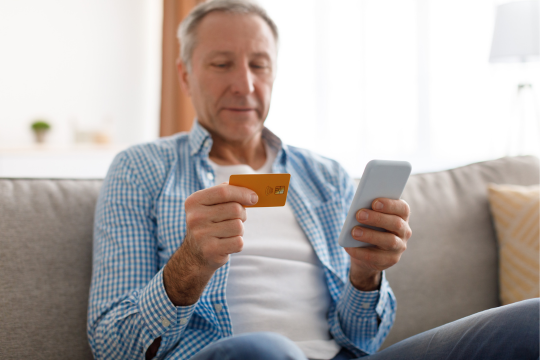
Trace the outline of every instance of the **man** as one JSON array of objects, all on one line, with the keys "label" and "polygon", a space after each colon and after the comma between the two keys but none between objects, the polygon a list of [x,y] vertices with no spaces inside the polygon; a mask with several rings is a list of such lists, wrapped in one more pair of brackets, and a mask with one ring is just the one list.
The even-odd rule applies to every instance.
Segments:
[{"label": "man", "polygon": [[[353,232],[354,238],[375,245],[370,248],[341,248],[336,241],[354,192],[353,182],[337,163],[307,151],[285,145],[264,126],[276,71],[278,32],[273,22],[260,7],[241,0],[216,0],[196,7],[180,26],[181,56],[178,66],[181,83],[191,97],[198,116],[192,131],[131,148],[117,156],[105,180],[96,211],[94,265],[88,317],[89,339],[95,358],[243,359],[348,359],[376,353],[394,322],[396,301],[382,271],[397,263],[412,233],[408,225],[409,209],[405,202],[378,198],[372,205],[374,210],[360,209],[356,216],[362,223],[385,228],[385,233],[358,227]],[[529,303],[498,312],[444,327],[434,334],[413,338],[372,356],[417,358],[418,354],[451,354],[456,345],[467,359],[472,346],[460,345],[461,329],[484,327],[486,319],[505,324],[525,323],[509,349],[524,348],[526,356],[537,350],[525,347],[538,332],[531,331],[531,320],[525,320],[537,303]],[[244,209],[259,200],[253,191],[225,183],[231,173],[291,173],[291,180],[287,204],[284,208]],[[481,356],[500,350],[492,339],[501,333],[484,334],[479,331],[465,340],[484,340]],[[425,345],[436,336],[445,337],[440,346]]]}]

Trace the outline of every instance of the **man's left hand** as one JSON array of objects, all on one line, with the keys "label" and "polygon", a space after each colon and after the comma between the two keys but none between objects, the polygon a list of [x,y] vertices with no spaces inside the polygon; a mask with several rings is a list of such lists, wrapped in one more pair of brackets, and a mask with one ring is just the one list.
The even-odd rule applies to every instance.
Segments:
[{"label": "man's left hand", "polygon": [[394,265],[399,261],[402,254],[406,249],[408,240],[412,234],[409,224],[410,207],[404,200],[395,200],[384,198],[378,198],[372,202],[372,209],[361,209],[356,214],[356,220],[362,224],[384,228],[387,232],[382,232],[359,226],[354,227],[352,231],[352,237],[357,240],[374,245],[370,247],[344,248],[351,257],[350,281],[355,288],[365,291],[378,290],[380,282],[381,272]]}]

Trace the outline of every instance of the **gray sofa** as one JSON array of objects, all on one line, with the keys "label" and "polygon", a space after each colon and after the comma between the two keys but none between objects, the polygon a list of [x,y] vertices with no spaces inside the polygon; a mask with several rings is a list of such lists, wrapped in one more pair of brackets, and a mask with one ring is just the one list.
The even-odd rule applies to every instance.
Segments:
[{"label": "gray sofa", "polygon": [[[91,272],[92,228],[94,208],[102,180],[0,179],[0,359],[92,359],[86,336],[86,311]],[[499,183],[529,185],[539,183],[539,160],[533,157],[514,157],[474,164],[442,172],[418,174],[411,177],[403,197],[410,204],[412,211],[410,222],[413,232],[408,249],[397,266],[388,270],[387,276],[398,299],[398,306],[396,323],[384,345],[388,346],[400,340],[426,330],[485,309],[498,306],[497,255],[496,239],[486,196],[486,183]]]}]

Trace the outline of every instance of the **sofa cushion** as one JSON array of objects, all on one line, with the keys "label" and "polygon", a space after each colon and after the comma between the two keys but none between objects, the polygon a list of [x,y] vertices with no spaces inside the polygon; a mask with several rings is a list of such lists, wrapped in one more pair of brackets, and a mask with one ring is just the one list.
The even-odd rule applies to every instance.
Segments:
[{"label": "sofa cushion", "polygon": [[491,184],[488,188],[488,197],[497,235],[499,248],[499,274],[500,300],[503,305],[540,296],[539,274],[540,270],[540,234],[539,223],[540,185],[527,186],[507,185],[497,185]]},{"label": "sofa cushion", "polygon": [[539,163],[537,158],[529,156],[523,157],[505,158],[470,165],[446,171],[414,175],[410,179],[402,197],[411,207],[410,225],[413,232],[406,251],[398,264],[387,271],[387,276],[398,302],[396,322],[383,346],[386,347],[405,338],[486,309],[498,306],[498,259],[496,239],[487,197],[487,183],[528,185],[539,184]]},{"label": "sofa cushion", "polygon": [[7,359],[92,359],[86,333],[86,319],[88,296],[91,274],[92,230],[95,204],[101,183],[99,180],[20,180],[0,179],[0,359]]}]

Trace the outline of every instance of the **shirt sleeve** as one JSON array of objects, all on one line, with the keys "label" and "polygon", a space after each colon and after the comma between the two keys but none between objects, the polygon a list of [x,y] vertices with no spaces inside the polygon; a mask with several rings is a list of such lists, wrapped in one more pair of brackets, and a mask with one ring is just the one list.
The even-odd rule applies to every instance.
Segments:
[{"label": "shirt sleeve", "polygon": [[121,153],[114,161],[102,187],[96,210],[94,229],[93,274],[90,292],[87,329],[90,346],[96,359],[144,359],[146,351],[156,338],[161,337],[161,344],[156,358],[161,358],[178,343],[197,304],[183,307],[175,307],[168,297],[163,284],[163,268],[158,269],[158,262],[156,232],[156,222],[152,215],[152,200],[132,168],[129,158],[125,153]]},{"label": "shirt sleeve", "polygon": [[395,320],[396,300],[383,271],[380,288],[381,289],[373,291],[361,291],[357,289],[348,281],[346,284],[340,300],[337,305],[336,318],[333,322],[332,331],[338,343],[350,350],[358,356],[363,356],[375,353],[382,344],[389,332]]},{"label": "shirt sleeve", "polygon": [[[383,271],[379,290],[366,292],[356,289],[348,279],[345,284],[341,297],[336,306],[333,319],[329,319],[332,333],[337,342],[351,351],[357,356],[363,356],[375,353],[381,346],[388,334],[395,320],[396,310],[396,299]],[[347,213],[355,193],[355,183],[342,167],[340,173],[340,186],[344,201],[344,217]]]}]

